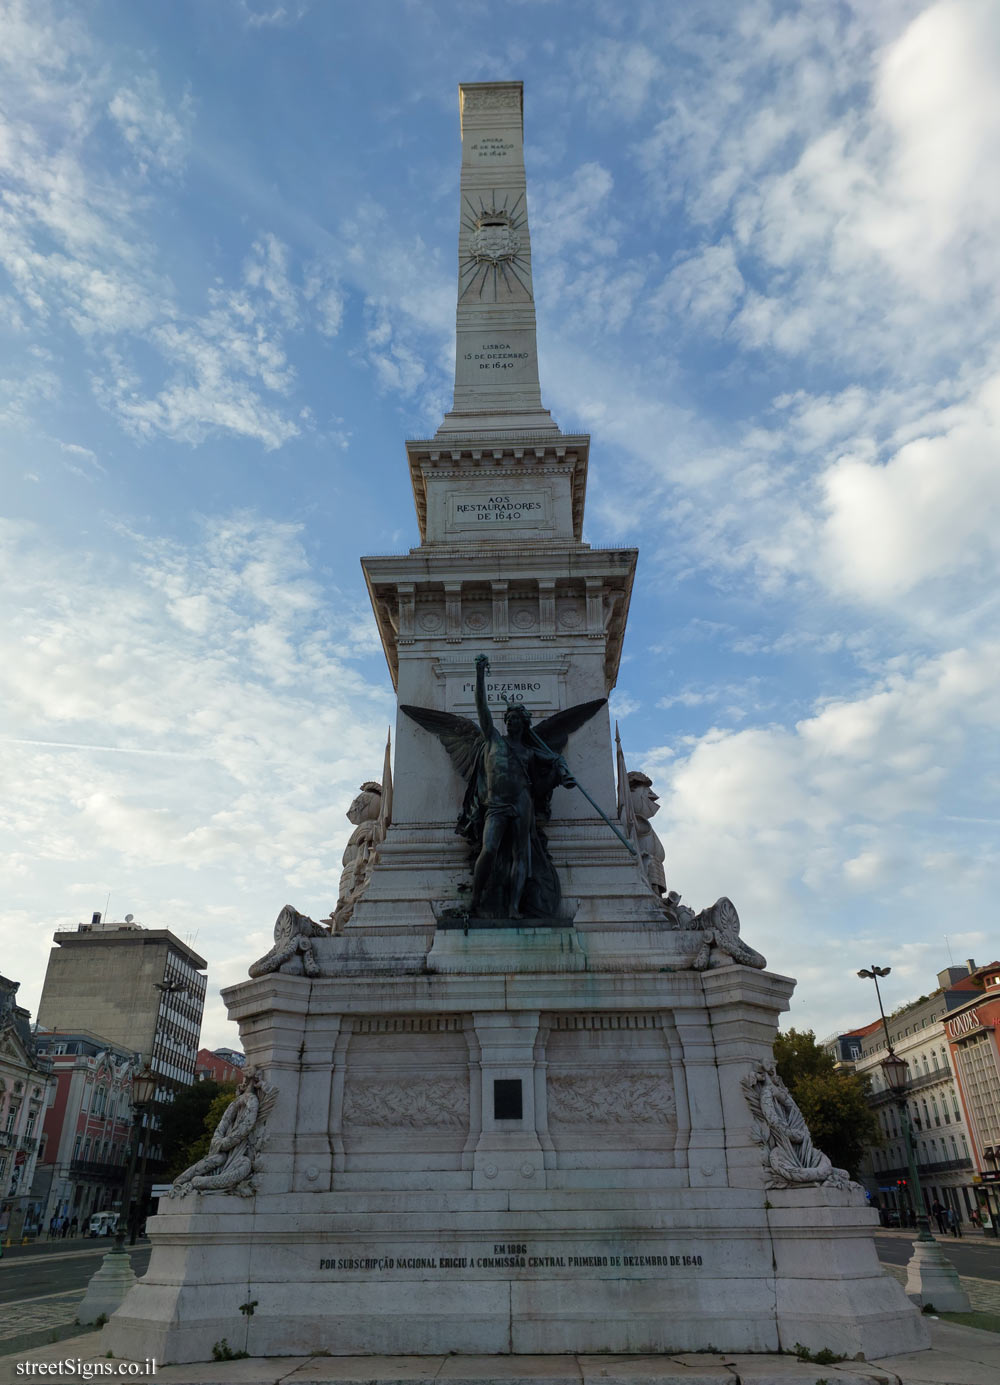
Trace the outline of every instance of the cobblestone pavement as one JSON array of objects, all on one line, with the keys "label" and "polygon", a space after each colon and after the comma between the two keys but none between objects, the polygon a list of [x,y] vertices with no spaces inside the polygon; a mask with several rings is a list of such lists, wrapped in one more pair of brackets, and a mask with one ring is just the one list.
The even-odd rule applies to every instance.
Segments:
[{"label": "cobblestone pavement", "polygon": [[19,1301],[15,1303],[0,1306],[0,1351],[4,1341],[19,1339],[23,1336],[72,1323],[85,1292],[85,1286],[81,1288]]}]

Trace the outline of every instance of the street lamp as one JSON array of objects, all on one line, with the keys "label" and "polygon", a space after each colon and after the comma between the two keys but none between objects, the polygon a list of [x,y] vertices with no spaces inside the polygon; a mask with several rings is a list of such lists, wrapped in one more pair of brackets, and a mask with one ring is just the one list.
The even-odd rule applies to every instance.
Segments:
[{"label": "street lamp", "polygon": [[969,1310],[969,1300],[961,1286],[954,1266],[941,1251],[930,1230],[929,1220],[919,1178],[906,1098],[906,1086],[909,1079],[908,1063],[894,1051],[878,982],[892,972],[890,967],[881,968],[872,964],[871,968],[858,971],[858,978],[872,979],[875,985],[885,1038],[887,1053],[880,1063],[887,1087],[896,1101],[907,1159],[911,1194],[917,1229],[913,1255],[907,1267],[906,1293],[918,1296],[924,1305],[932,1305],[942,1311],[960,1312]]},{"label": "street lamp", "polygon": [[133,1197],[133,1186],[139,1139],[143,1116],[157,1089],[158,1080],[147,1061],[142,1070],[133,1076],[132,1087],[133,1129],[134,1133],[130,1145],[129,1160],[122,1200],[122,1207],[117,1227],[113,1249],[113,1253],[124,1253],[124,1241],[130,1216]]}]

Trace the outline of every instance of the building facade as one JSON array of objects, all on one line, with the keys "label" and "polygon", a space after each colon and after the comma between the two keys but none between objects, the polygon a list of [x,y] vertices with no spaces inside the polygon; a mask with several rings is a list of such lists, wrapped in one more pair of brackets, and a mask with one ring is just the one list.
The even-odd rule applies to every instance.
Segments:
[{"label": "building facade", "polygon": [[[908,1063],[909,1075],[904,1094],[909,1118],[918,1174],[928,1210],[936,1203],[953,1211],[961,1226],[969,1227],[982,1210],[973,1141],[947,1029],[956,991],[977,971],[972,960],[961,967],[950,967],[939,973],[934,991],[898,1009],[886,1019],[894,1052]],[[859,1175],[886,1225],[912,1224],[914,1217],[910,1178],[897,1097],[887,1086],[881,1064],[887,1053],[884,1024],[880,1018],[826,1041],[825,1045],[841,1065],[869,1078],[872,1104],[881,1126],[882,1144],[868,1149]]]},{"label": "building facade", "polygon": [[42,1210],[33,1197],[32,1190],[40,1148],[41,1129],[52,1090],[52,1079],[45,1060],[37,1053],[31,1032],[29,1011],[16,1004],[16,994],[20,984],[0,975],[0,1240],[16,1244],[26,1235],[36,1234],[42,1219]]},{"label": "building facade", "polygon": [[[205,1049],[199,1049],[196,1060],[196,1080],[201,1081],[210,1080],[222,1084],[238,1084],[243,1074],[243,1056],[230,1049],[212,1051]],[[239,1063],[233,1060],[240,1058]]]},{"label": "building facade", "polygon": [[156,1100],[167,1102],[178,1088],[194,1081],[206,986],[206,961],[168,930],[144,929],[128,916],[124,922],[103,923],[97,913],[89,924],[80,924],[76,930],[55,933],[39,1005],[38,1024],[45,1029],[81,1029],[147,1060],[162,1083]]},{"label": "building facade", "polygon": [[98,1211],[120,1210],[133,1132],[132,1081],[135,1065],[133,1053],[88,1032],[50,1031],[36,1034],[37,1050],[50,1062],[56,1090],[45,1119],[32,1195],[42,1208],[42,1225],[49,1230],[62,1224],[72,1233],[84,1234],[91,1216]]},{"label": "building facade", "polygon": [[144,1063],[148,1062],[158,1082],[155,1098],[143,1117],[142,1144],[147,1145],[150,1176],[161,1174],[161,1152],[156,1138],[163,1107],[171,1102],[178,1090],[194,1081],[206,987],[206,960],[167,929],[145,929],[128,915],[122,922],[104,922],[96,912],[89,924],[80,924],[76,930],[56,932],[47,967],[38,1014],[39,1027],[48,1030],[79,1031],[98,1036],[108,1048],[125,1050]]},{"label": "building facade", "polygon": [[980,1216],[985,1226],[995,1234],[1000,1233],[1000,961],[974,969],[951,988],[948,995],[949,1011],[944,1026],[951,1061],[956,1072],[975,1167],[973,1176]]}]

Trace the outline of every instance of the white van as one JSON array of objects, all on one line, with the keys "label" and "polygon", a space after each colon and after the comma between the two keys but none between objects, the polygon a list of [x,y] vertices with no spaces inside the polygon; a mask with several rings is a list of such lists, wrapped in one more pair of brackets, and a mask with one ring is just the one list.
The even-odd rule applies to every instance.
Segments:
[{"label": "white van", "polygon": [[93,1214],[88,1225],[88,1235],[92,1237],[110,1236],[116,1233],[119,1214],[115,1211],[104,1211]]}]

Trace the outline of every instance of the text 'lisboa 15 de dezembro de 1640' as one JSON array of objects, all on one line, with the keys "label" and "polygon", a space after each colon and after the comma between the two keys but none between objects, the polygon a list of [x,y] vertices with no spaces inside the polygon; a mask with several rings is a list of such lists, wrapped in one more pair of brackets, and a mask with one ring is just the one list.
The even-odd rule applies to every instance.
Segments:
[{"label": "text 'lisboa 15 de dezembro de 1640'", "polygon": [[864,1194],[820,1152],[773,1068],[770,1045],[794,986],[740,937],[737,910],[724,898],[696,911],[681,902],[650,820],[657,807],[648,777],[613,755],[606,699],[616,681],[637,558],[635,549],[594,549],[581,540],[590,438],[561,432],[541,400],[519,82],[463,85],[455,402],[434,437],[405,444],[421,542],[405,556],[364,558],[363,569],[399,703],[393,773],[365,784],[353,805],[340,901],[325,924],[283,908],[272,948],[224,998],[240,1029],[249,1064],[238,1110],[151,1222],[151,1267],[104,1330],[113,1351],[176,1361],[206,1359],[221,1338],[255,1355],[612,1352],[775,1351],[795,1344],[874,1356],[919,1348],[927,1339],[917,1312],[877,1263]]}]

